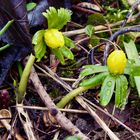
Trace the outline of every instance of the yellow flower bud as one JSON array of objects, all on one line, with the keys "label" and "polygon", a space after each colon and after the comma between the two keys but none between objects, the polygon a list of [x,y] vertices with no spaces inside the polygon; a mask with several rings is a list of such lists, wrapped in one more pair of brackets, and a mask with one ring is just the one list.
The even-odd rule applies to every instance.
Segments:
[{"label": "yellow flower bud", "polygon": [[48,47],[53,48],[63,47],[64,45],[64,38],[62,32],[61,32],[56,29],[47,29],[45,32],[44,37],[45,43],[46,43]]},{"label": "yellow flower bud", "polygon": [[125,66],[126,68],[127,59],[125,53],[121,50],[116,50],[114,51],[109,55],[107,59],[107,63],[110,73],[115,74],[123,74],[124,72]]}]

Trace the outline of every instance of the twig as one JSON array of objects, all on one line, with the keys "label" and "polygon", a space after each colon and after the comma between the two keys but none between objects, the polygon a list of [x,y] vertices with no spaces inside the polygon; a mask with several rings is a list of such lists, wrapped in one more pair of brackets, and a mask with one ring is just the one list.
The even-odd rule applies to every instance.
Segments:
[{"label": "twig", "polygon": [[[70,78],[60,77],[60,79],[62,79],[64,81],[74,82],[78,79]],[[42,73],[38,73],[38,75],[44,77],[49,77],[47,75]]]},{"label": "twig", "polygon": [[[66,85],[65,82],[59,78],[57,74],[52,71],[46,66],[42,64],[42,66],[45,68],[43,69],[39,66],[35,64],[33,65],[40,70],[48,76],[50,77],[60,84],[63,85],[63,86],[66,90],[71,88],[70,87],[67,83]],[[44,71],[47,70],[49,72]],[[45,69],[46,70],[44,70],[44,69]],[[59,80],[58,81],[58,79],[59,79]]]},{"label": "twig", "polygon": [[89,138],[82,133],[77,127],[73,125],[71,121],[66,118],[57,108],[49,96],[41,83],[41,81],[40,81],[38,76],[34,68],[33,67],[30,75],[30,78],[34,85],[34,86],[38,93],[40,97],[44,103],[48,108],[51,114],[57,121],[60,125],[73,135],[75,135],[79,137],[83,140],[89,140]]},{"label": "twig", "polygon": [[76,97],[76,99],[80,105],[90,113],[90,114],[96,121],[103,129],[108,135],[109,136],[111,140],[119,140],[119,139],[108,127],[105,123],[105,122],[101,120],[99,116],[95,113],[96,112],[92,110],[89,106],[82,98],[78,97]]},{"label": "twig", "polygon": [[112,42],[113,41],[120,35],[128,32],[140,32],[140,26],[138,27],[132,27],[124,28],[116,32],[111,36],[109,40]]},{"label": "twig", "polygon": [[[19,116],[21,122],[23,126],[25,131],[28,138],[28,140],[37,140],[36,136],[35,138],[36,135],[34,133],[32,124],[27,112],[25,112],[23,108],[17,108],[17,109]],[[16,104],[19,106],[23,106],[23,104]],[[23,118],[24,116],[24,120]]]},{"label": "twig", "polygon": [[[67,36],[71,36],[79,34],[85,33],[85,28],[81,29],[79,29],[71,31],[63,32],[63,34]],[[95,32],[98,31],[105,30],[109,28],[105,25],[99,25],[94,27]],[[111,24],[109,24],[110,28],[121,25],[124,21],[124,20],[120,21],[119,21],[115,23]],[[131,22],[135,21],[138,15],[137,14],[133,16],[127,21],[127,23],[131,23]]]},{"label": "twig", "polygon": [[52,140],[58,140],[58,138],[60,131],[57,131],[54,136]]},{"label": "twig", "polygon": [[89,53],[89,51],[82,46],[83,45],[77,44],[77,46],[87,53],[88,55]]},{"label": "twig", "polygon": [[[111,115],[113,116],[115,112],[115,108],[116,109],[115,105],[114,105]],[[108,123],[107,125],[109,128],[112,121],[111,118],[110,118]],[[104,140],[107,140],[107,133],[105,133]]]},{"label": "twig", "polygon": [[[15,105],[17,106],[13,106],[11,107],[15,107],[19,108],[18,107],[20,108],[31,109],[40,110],[44,110],[42,111],[47,110],[47,111],[50,110],[46,107],[32,106],[21,106]],[[71,109],[57,109],[63,112],[77,113],[87,114],[88,112],[83,110]]]}]

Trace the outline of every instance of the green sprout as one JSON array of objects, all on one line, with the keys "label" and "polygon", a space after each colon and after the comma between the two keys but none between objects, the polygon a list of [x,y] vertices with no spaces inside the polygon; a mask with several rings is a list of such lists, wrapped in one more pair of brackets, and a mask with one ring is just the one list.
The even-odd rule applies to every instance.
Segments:
[{"label": "green sprout", "polygon": [[32,41],[32,42],[35,46],[35,54],[38,62],[39,61],[45,56],[45,54],[47,49],[49,48],[53,54],[57,57],[62,64],[65,64],[65,58],[73,60],[74,58],[74,56],[70,49],[74,47],[76,47],[75,46],[72,40],[69,38],[63,35],[61,31],[58,30],[61,30],[71,19],[71,11],[63,8],[61,8],[57,10],[53,7],[50,7],[47,11],[42,13],[47,20],[48,24],[48,29],[42,30],[37,31],[34,35]]},{"label": "green sprout", "polygon": [[74,136],[69,136],[64,139],[66,140],[82,140],[78,137]]},{"label": "green sprout", "polygon": [[[14,21],[15,20],[12,20],[8,21],[6,25],[0,30],[0,36],[2,36],[8,29],[12,24]],[[10,47],[10,44],[7,44],[1,47],[0,48],[0,52]]]},{"label": "green sprout", "polygon": [[26,93],[27,84],[30,72],[33,65],[35,61],[35,58],[37,58],[37,61],[40,61],[45,55],[47,47],[52,51],[52,53],[56,55],[56,56],[60,61],[63,65],[65,62],[64,57],[69,58],[67,59],[72,59],[74,58],[73,54],[70,49],[71,48],[75,47],[75,46],[72,40],[63,35],[62,32],[58,31],[61,29],[70,21],[71,17],[71,13],[70,11],[63,8],[61,8],[57,10],[53,7],[50,7],[48,11],[47,9],[47,12],[44,12],[43,15],[47,18],[48,24],[48,29],[44,30],[40,30],[36,32],[32,39],[32,43],[36,46],[34,46],[35,52],[35,56],[32,54],[30,55],[22,74],[21,77],[19,84],[17,98],[17,102],[20,103],[21,103]]},{"label": "green sprout", "polygon": [[27,2],[26,7],[27,11],[30,11],[34,9],[37,5],[36,3],[32,2],[28,3]]},{"label": "green sprout", "polygon": [[80,77],[90,77],[83,80],[78,88],[73,90],[65,96],[58,102],[57,106],[61,108],[62,108],[72,99],[81,93],[96,86],[101,85],[101,90],[99,94],[100,98],[100,104],[103,106],[107,106],[111,99],[113,95],[114,92],[115,96],[115,105],[117,108],[124,109],[125,106],[127,101],[128,95],[128,85],[129,81],[127,79],[126,75],[130,76],[132,80],[133,79],[134,79],[136,84],[139,95],[140,95],[140,89],[138,86],[140,83],[140,62],[136,48],[135,44],[132,41],[128,44],[124,42],[124,46],[128,57],[128,61],[126,58],[125,53],[121,50],[116,50],[112,52],[109,56],[107,60],[107,66],[95,65],[89,65],[83,66],[83,70],[80,74]]}]

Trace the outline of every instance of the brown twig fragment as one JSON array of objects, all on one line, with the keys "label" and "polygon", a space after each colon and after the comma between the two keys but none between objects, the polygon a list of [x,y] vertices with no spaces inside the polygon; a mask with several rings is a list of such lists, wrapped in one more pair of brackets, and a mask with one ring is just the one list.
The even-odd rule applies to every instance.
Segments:
[{"label": "brown twig fragment", "polygon": [[32,81],[37,92],[44,103],[48,108],[51,114],[57,121],[61,126],[73,135],[80,137],[83,140],[89,140],[89,138],[82,133],[77,127],[73,125],[71,121],[64,116],[57,108],[55,104],[53,102],[49,96],[41,83],[41,81],[40,81],[38,76],[34,68],[33,67],[30,75],[31,82]]},{"label": "brown twig fragment", "polygon": [[[33,127],[31,121],[27,112],[22,108],[17,108],[17,109],[19,116],[21,122],[24,128],[24,130],[28,138],[28,140],[37,140],[37,139],[33,130]],[[23,106],[22,102],[21,104],[16,104],[19,106]],[[24,120],[23,118],[24,116]]]}]

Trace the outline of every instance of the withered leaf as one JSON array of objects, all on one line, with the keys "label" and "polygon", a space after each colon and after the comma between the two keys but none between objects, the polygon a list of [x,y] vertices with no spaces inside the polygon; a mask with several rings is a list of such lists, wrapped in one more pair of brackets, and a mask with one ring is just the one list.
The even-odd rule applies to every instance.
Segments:
[{"label": "withered leaf", "polygon": [[31,37],[30,36],[28,27],[27,12],[25,6],[25,0],[0,0],[0,29],[10,20],[14,19],[14,22],[6,32],[1,38],[2,41],[11,44],[9,45],[13,45],[11,47],[2,52],[0,52],[0,85],[2,84],[11,66],[15,61],[19,61],[32,51]]}]

